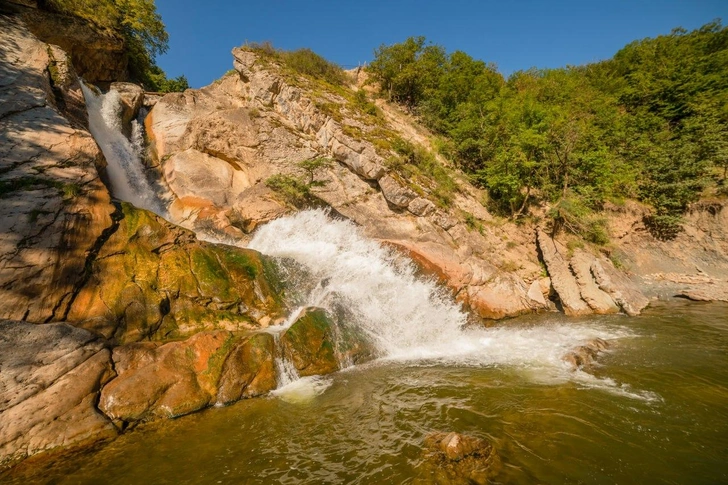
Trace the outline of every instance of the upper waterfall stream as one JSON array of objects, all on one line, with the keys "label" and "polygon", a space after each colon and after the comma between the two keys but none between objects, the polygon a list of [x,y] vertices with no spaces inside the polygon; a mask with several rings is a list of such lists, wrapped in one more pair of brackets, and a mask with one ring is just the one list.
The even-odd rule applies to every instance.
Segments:
[{"label": "upper waterfall stream", "polygon": [[98,94],[86,85],[81,83],[89,117],[89,129],[102,150],[107,163],[106,170],[109,180],[112,195],[121,200],[132,203],[136,207],[143,208],[168,219],[165,206],[147,177],[142,159],[144,141],[141,126],[138,120],[132,120],[132,140],[127,139],[122,130],[121,109],[121,98],[118,92],[112,90],[105,94]]}]

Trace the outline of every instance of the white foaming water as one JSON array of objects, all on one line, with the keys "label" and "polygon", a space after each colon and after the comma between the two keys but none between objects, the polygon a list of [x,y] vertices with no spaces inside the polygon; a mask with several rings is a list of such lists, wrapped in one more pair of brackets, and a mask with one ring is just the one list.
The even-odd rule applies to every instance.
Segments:
[{"label": "white foaming water", "polygon": [[[249,247],[271,256],[292,259],[305,268],[319,283],[304,299],[304,306],[320,306],[335,314],[334,304],[343,305],[349,312],[354,325],[365,333],[385,360],[406,361],[428,365],[432,363],[462,365],[492,366],[505,365],[520,368],[533,380],[552,383],[571,380],[588,387],[608,389],[633,398],[652,399],[649,395],[632,392],[608,379],[600,379],[582,371],[572,371],[562,357],[575,347],[595,338],[610,340],[634,336],[625,329],[598,325],[555,323],[530,327],[516,326],[501,326],[493,328],[465,328],[466,315],[445,291],[434,282],[418,278],[412,265],[395,252],[361,235],[351,222],[331,219],[324,210],[309,210],[270,222],[257,231]],[[280,330],[293,323],[296,318],[289,318]]]},{"label": "white foaming water", "polygon": [[89,117],[89,126],[91,133],[103,152],[107,163],[106,171],[110,182],[112,195],[121,200],[129,202],[137,207],[149,210],[166,218],[166,210],[145,175],[145,168],[141,160],[143,149],[143,138],[141,126],[136,119],[132,124],[132,143],[122,134],[121,111],[121,98],[118,92],[110,91],[106,94],[97,94],[82,83],[81,85],[85,100]]}]

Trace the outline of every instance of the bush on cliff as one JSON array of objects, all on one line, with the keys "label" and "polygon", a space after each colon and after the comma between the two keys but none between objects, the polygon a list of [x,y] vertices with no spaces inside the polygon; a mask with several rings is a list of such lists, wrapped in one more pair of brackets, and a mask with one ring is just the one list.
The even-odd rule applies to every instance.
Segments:
[{"label": "bush on cliff", "polygon": [[308,48],[304,48],[291,51],[287,51],[275,48],[271,43],[266,41],[261,43],[248,43],[243,47],[267,58],[276,60],[286,67],[287,67],[298,73],[322,80],[336,86],[340,86],[344,84],[346,80],[346,76],[343,70],[337,65],[323,58]]}]

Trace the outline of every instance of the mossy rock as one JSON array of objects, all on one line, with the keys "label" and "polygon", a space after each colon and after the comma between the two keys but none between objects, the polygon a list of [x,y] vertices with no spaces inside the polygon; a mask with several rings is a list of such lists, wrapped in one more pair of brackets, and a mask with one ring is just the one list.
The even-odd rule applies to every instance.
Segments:
[{"label": "mossy rock", "polygon": [[335,350],[335,324],[322,308],[306,308],[299,317],[283,334],[280,339],[285,355],[294,365],[300,376],[322,375],[332,373],[339,369],[339,364]]},{"label": "mossy rock", "polygon": [[88,327],[119,343],[128,343],[143,340],[167,340],[184,338],[204,330],[220,329],[238,331],[255,329],[283,315],[283,301],[277,290],[281,284],[274,267],[275,263],[256,251],[198,241],[192,232],[173,225],[147,211],[122,203],[120,224],[100,249],[96,258],[90,265],[90,278],[78,292],[67,319],[78,326]]}]

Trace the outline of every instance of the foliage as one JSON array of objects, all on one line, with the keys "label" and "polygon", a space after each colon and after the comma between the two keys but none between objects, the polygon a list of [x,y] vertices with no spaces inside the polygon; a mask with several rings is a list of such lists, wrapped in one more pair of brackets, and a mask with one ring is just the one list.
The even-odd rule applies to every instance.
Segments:
[{"label": "foliage", "polygon": [[460,52],[447,53],[442,47],[428,44],[423,37],[412,37],[399,44],[378,47],[369,69],[384,95],[417,114],[422,121],[442,137],[441,147],[474,181],[488,190],[490,210],[516,218],[526,214],[531,203],[542,202],[549,204],[556,229],[565,229],[595,243],[604,244],[608,236],[595,214],[606,200],[638,198],[655,208],[648,224],[656,235],[669,238],[679,230],[680,216],[713,180],[719,187],[724,186],[728,168],[728,30],[715,21],[691,33],[677,28],[669,35],[633,42],[617,53],[613,59],[585,66],[515,72],[505,81],[492,66]]},{"label": "foliage", "polygon": [[40,0],[40,6],[65,14],[75,16],[91,22],[101,29],[106,29],[122,36],[129,62],[128,68],[132,79],[142,83],[150,90],[163,92],[180,91],[189,87],[186,79],[183,75],[173,79],[167,79],[165,74],[155,63],[156,56],[167,51],[169,37],[153,0],[98,0],[91,2],[87,0]]},{"label": "foliage", "polygon": [[301,162],[297,165],[304,171],[305,176],[296,176],[281,174],[276,174],[267,179],[265,183],[268,187],[281,195],[285,201],[294,206],[299,207],[310,205],[313,201],[312,188],[325,186],[327,182],[323,180],[316,180],[317,173],[321,170],[330,167],[333,161],[327,158],[320,157]]},{"label": "foliage", "polygon": [[346,80],[346,76],[343,70],[337,65],[328,61],[308,48],[304,48],[292,51],[288,51],[277,49],[269,42],[264,42],[260,43],[248,43],[244,47],[261,55],[269,59],[273,59],[278,61],[285,66],[300,74],[306,75],[316,79],[324,80],[332,85],[339,86],[345,84]]}]

